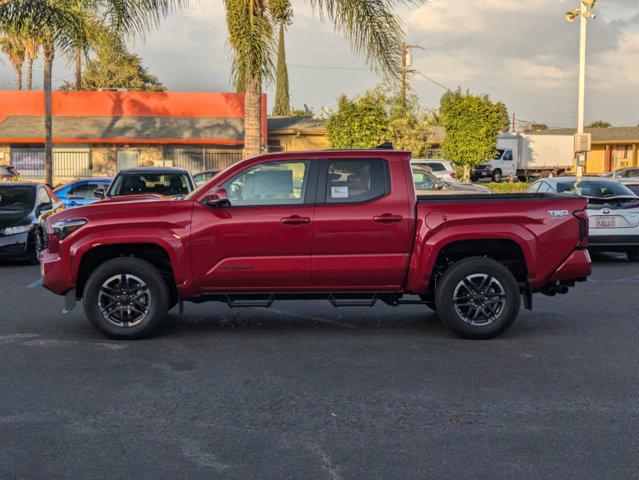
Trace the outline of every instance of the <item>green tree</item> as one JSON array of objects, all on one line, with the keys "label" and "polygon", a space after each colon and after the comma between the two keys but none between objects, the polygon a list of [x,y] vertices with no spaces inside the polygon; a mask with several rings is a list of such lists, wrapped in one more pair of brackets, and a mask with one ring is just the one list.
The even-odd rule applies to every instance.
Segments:
[{"label": "green tree", "polygon": [[27,64],[26,86],[28,91],[32,90],[33,80],[33,65],[34,61],[38,58],[40,53],[40,49],[42,45],[42,41],[40,36],[31,34],[24,37],[24,43],[25,53]]},{"label": "green tree", "polygon": [[290,4],[290,0],[278,0],[271,3],[271,10],[274,20],[279,26],[275,83],[276,90],[273,111],[273,115],[278,116],[286,116],[291,114],[289,87],[289,81],[285,50],[285,32],[286,26],[290,25],[292,18],[292,9]]},{"label": "green tree", "polygon": [[600,120],[596,120],[598,121],[594,121],[587,125],[587,128],[611,128],[612,124],[606,121]]},{"label": "green tree", "polygon": [[[275,53],[274,20],[271,3],[266,0],[225,0],[226,14],[229,36],[229,43],[233,53],[233,78],[237,89],[245,92],[245,138],[244,156],[251,156],[259,154],[261,141],[260,136],[260,107],[263,82],[273,78],[274,65],[273,58]],[[400,19],[391,12],[401,3],[396,0],[310,0],[310,4],[319,15],[329,19],[334,25],[336,31],[345,34],[356,53],[364,53],[366,62],[388,75],[396,76],[400,73],[401,59],[401,44],[403,40],[403,33]],[[421,4],[424,0],[406,0],[411,4]]]},{"label": "green tree", "polygon": [[503,126],[503,108],[497,103],[493,103],[487,95],[473,95],[469,92],[464,93],[459,89],[455,91],[449,91],[442,96],[440,108],[441,122],[446,132],[442,147],[444,157],[464,167],[464,178],[468,181],[470,168],[495,157],[497,136]]},{"label": "green tree", "polygon": [[315,115],[313,109],[307,105],[305,103],[303,108],[295,108],[291,110],[290,115],[293,116],[311,116],[311,117]]},{"label": "green tree", "polygon": [[92,42],[107,28],[126,36],[141,34],[157,24],[172,9],[186,4],[188,0],[0,0],[0,30],[15,29],[32,37],[37,36],[42,39],[44,62],[43,86],[44,92],[45,154],[45,175],[47,183],[53,184],[52,155],[52,69],[56,50],[70,56],[77,43],[77,39],[86,36]]},{"label": "green tree", "polygon": [[[140,57],[123,49],[104,46],[99,49],[96,58],[89,61],[81,77],[82,89],[86,91],[114,90],[143,91],[162,92],[166,90],[158,78],[148,72],[142,64]],[[66,82],[61,86],[61,90],[77,90],[77,83]]]},{"label": "green tree", "polygon": [[341,95],[338,99],[338,107],[336,112],[327,119],[326,124],[327,134],[333,148],[373,148],[389,140],[389,118],[385,107],[387,99],[384,93],[378,89],[374,89],[350,100],[346,95]]},{"label": "green tree", "polygon": [[499,110],[500,120],[500,132],[509,132],[511,129],[511,120],[506,105],[501,101],[496,103],[496,105]]}]

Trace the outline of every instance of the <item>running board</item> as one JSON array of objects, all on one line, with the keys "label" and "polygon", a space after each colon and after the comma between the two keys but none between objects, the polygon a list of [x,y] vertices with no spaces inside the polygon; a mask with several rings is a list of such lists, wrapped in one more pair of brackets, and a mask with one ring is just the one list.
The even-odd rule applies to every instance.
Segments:
[{"label": "running board", "polygon": [[314,291],[310,292],[220,292],[204,294],[183,300],[195,303],[214,301],[225,303],[230,308],[245,308],[254,307],[269,308],[275,300],[327,300],[335,307],[373,307],[379,300],[390,306],[396,306],[403,302],[412,302],[408,300],[400,301],[401,294],[389,291],[347,291],[333,292],[329,291],[321,292]]}]

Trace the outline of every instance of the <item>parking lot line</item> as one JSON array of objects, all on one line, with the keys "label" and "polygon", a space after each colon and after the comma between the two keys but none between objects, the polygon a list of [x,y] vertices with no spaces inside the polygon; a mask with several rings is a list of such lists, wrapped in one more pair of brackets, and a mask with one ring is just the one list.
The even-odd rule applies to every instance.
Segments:
[{"label": "parking lot line", "polygon": [[34,288],[42,285],[42,279],[40,278],[27,285],[26,288]]},{"label": "parking lot line", "polygon": [[588,279],[588,282],[593,283],[599,284],[612,283],[626,283],[635,281],[639,281],[639,275],[635,275],[635,276],[626,277],[618,279],[608,280],[604,280]]}]

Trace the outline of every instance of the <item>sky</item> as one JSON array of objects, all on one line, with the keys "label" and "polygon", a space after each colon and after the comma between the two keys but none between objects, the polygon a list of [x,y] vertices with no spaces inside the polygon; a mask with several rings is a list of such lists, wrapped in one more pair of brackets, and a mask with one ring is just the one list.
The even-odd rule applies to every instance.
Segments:
[{"label": "sky", "polygon": [[[412,89],[425,107],[437,107],[446,87],[467,89],[474,93],[487,93],[495,100],[502,100],[519,121],[542,122],[552,127],[576,127],[579,25],[566,23],[563,13],[577,6],[577,0],[429,0],[426,5],[401,7],[397,12],[403,22],[407,43],[421,47],[412,49],[414,73],[410,77]],[[150,72],[158,76],[170,91],[232,91],[230,80],[230,61],[223,0],[193,0],[188,10],[170,15],[157,30],[130,44],[131,50],[140,55]],[[637,125],[639,121],[639,0],[599,0],[595,10],[597,18],[588,25],[588,52],[586,121],[606,120],[616,125]],[[319,113],[323,107],[334,108],[338,94],[356,95],[382,81],[351,49],[344,37],[335,32],[328,21],[319,19],[307,1],[293,0],[294,20],[287,32],[286,43],[291,98],[293,107],[309,106]],[[72,77],[67,60],[59,57],[54,64],[54,86]],[[13,77],[8,61],[0,65],[0,88],[11,88]],[[42,66],[37,64],[35,85],[41,87]],[[267,86],[270,112],[274,95],[272,86]]]}]

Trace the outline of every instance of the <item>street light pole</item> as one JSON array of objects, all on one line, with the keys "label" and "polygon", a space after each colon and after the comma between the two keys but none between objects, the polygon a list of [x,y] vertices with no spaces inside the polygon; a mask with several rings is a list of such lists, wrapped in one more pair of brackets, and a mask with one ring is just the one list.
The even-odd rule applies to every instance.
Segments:
[{"label": "street light pole", "polygon": [[[578,124],[577,133],[580,135],[584,133],[585,113],[585,92],[586,70],[586,53],[587,31],[587,19],[585,15],[581,14],[580,17],[580,33],[579,76],[579,87],[578,110]],[[586,157],[586,153],[578,153],[577,170],[577,177],[582,178],[584,168],[580,161],[580,156]]]}]

